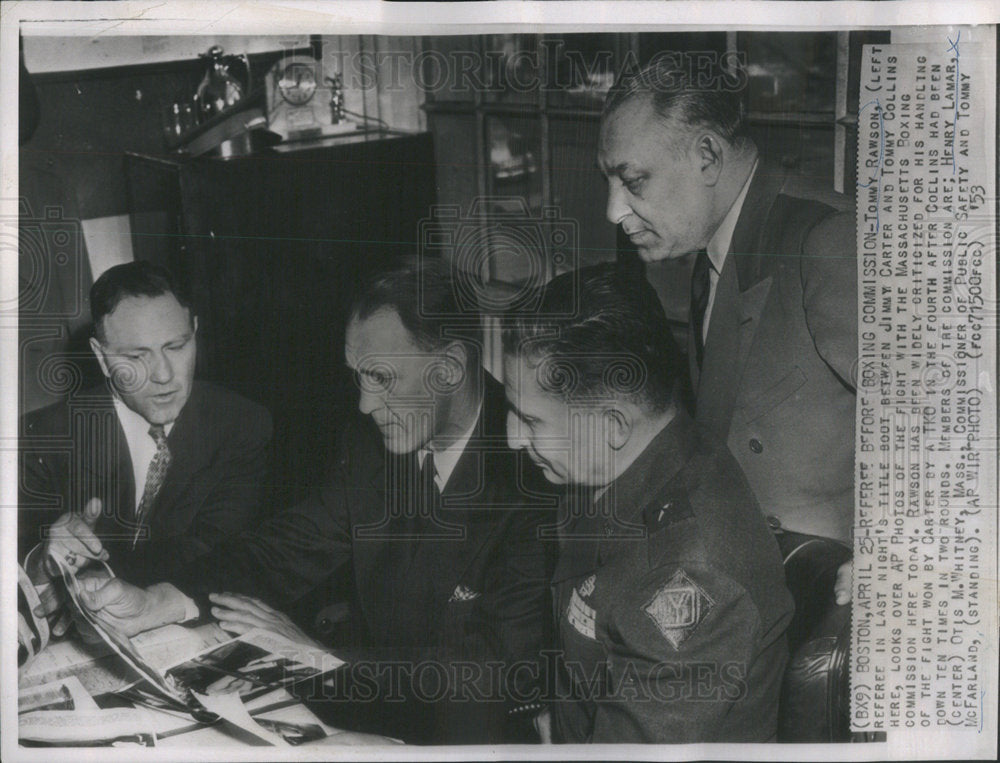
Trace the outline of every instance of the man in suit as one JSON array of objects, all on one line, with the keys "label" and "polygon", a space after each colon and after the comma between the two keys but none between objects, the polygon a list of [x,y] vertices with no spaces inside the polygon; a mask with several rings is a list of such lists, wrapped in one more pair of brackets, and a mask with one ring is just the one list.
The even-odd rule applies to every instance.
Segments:
[{"label": "man in suit", "polygon": [[[405,668],[430,662],[442,666],[447,679],[445,699],[425,696],[402,675],[404,704],[354,703],[360,717],[338,722],[419,742],[491,742],[529,739],[537,691],[539,654],[545,643],[550,566],[539,531],[548,519],[544,482],[530,464],[506,447],[503,388],[479,366],[479,317],[461,315],[448,269],[430,262],[384,274],[375,280],[353,306],[346,334],[346,360],[359,379],[362,420],[350,423],[329,479],[306,501],[274,517],[258,529],[221,544],[162,583],[144,591],[115,580],[93,593],[92,607],[131,633],[184,618],[195,603],[203,615],[210,611],[233,633],[261,626],[301,641],[310,637],[280,611],[331,580],[351,579],[349,601],[333,603],[316,614],[312,635],[328,638],[337,612],[351,611],[360,663],[380,669],[392,662]],[[501,685],[492,684],[484,666],[491,661],[502,663]],[[470,701],[478,692],[486,701]]]},{"label": "man in suit", "polygon": [[[737,91],[699,89],[662,57],[640,71],[623,77],[608,94],[601,123],[599,163],[610,184],[606,216],[629,236],[646,262],[697,252],[691,287],[691,316],[688,346],[697,421],[729,445],[786,552],[803,541],[803,536],[823,536],[850,545],[853,516],[856,326],[856,272],[854,215],[788,193],[782,170],[761,159],[746,129],[745,114]],[[849,565],[844,565],[837,580],[838,602],[849,599]]]},{"label": "man in suit", "polygon": [[[52,553],[79,570],[94,556],[107,561],[115,572],[144,585],[175,573],[224,538],[253,524],[262,496],[271,431],[271,418],[265,409],[217,386],[194,381],[197,323],[185,291],[169,271],[150,262],[133,262],[109,268],[93,285],[90,295],[94,334],[89,343],[108,382],[104,386],[75,393],[65,401],[27,415],[21,422],[19,504],[19,556],[29,555],[31,577],[41,584],[51,571],[43,561]],[[95,534],[101,539],[89,547],[76,536]]]},{"label": "man in suit", "polygon": [[561,522],[559,561],[553,582],[559,640],[565,664],[551,708],[556,742],[680,742],[769,741],[776,733],[778,697],[787,651],[784,632],[793,614],[777,546],[734,458],[722,443],[704,436],[674,399],[682,364],[654,289],[639,275],[628,275],[608,263],[557,277],[546,287],[539,316],[507,318],[503,335],[505,387],[512,412],[507,423],[511,446],[525,449],[550,481],[593,489],[593,501]]}]

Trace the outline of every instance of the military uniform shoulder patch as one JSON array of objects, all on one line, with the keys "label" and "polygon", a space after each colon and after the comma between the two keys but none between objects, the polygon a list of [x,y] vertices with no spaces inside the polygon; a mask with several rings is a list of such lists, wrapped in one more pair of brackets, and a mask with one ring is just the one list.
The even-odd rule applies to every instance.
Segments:
[{"label": "military uniform shoulder patch", "polygon": [[670,578],[643,607],[645,613],[651,618],[666,640],[676,649],[691,635],[714,607],[715,601],[689,577],[683,570],[679,568]]}]

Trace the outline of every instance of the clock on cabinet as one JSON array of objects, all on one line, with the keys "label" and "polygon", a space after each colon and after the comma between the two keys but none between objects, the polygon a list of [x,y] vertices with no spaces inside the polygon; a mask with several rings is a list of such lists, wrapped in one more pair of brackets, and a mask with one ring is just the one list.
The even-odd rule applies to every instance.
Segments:
[{"label": "clock on cabinet", "polygon": [[335,124],[331,114],[331,101],[336,101],[334,94],[322,75],[323,63],[309,56],[292,56],[280,59],[271,68],[266,76],[268,119],[269,130],[282,135],[285,140],[292,140],[322,137],[356,131],[360,126],[355,122],[342,118]]},{"label": "clock on cabinet", "polygon": [[276,83],[280,96],[288,103],[294,106],[303,106],[309,102],[315,94],[317,83],[314,61],[300,62],[293,61],[288,63],[284,66]]}]

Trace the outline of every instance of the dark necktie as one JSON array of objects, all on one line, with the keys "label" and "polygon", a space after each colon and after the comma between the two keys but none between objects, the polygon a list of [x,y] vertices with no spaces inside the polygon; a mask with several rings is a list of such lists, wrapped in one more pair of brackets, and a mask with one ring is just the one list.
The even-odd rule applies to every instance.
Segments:
[{"label": "dark necktie", "polygon": [[704,343],[703,334],[704,322],[709,300],[711,264],[706,250],[702,249],[697,253],[691,283],[691,322],[694,334],[697,365],[701,369],[704,355]]},{"label": "dark necktie", "polygon": [[420,471],[421,501],[421,516],[426,518],[431,516],[440,502],[441,495],[436,480],[437,472],[434,463],[433,452],[428,451],[424,458]]},{"label": "dark necktie", "polygon": [[157,448],[149,467],[142,496],[136,511],[136,535],[133,541],[134,549],[142,525],[147,523],[155,500],[165,480],[166,474],[171,462],[171,455],[167,442],[164,426],[160,424],[154,424],[149,428],[148,432],[156,444]]}]

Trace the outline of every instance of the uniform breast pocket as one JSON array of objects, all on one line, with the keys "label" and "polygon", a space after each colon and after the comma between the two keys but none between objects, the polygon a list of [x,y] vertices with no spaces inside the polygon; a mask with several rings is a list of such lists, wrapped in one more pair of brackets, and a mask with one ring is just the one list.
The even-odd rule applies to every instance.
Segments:
[{"label": "uniform breast pocket", "polygon": [[793,395],[807,380],[806,375],[798,366],[794,366],[785,376],[761,393],[754,396],[743,406],[745,423],[749,424],[770,412]]}]

